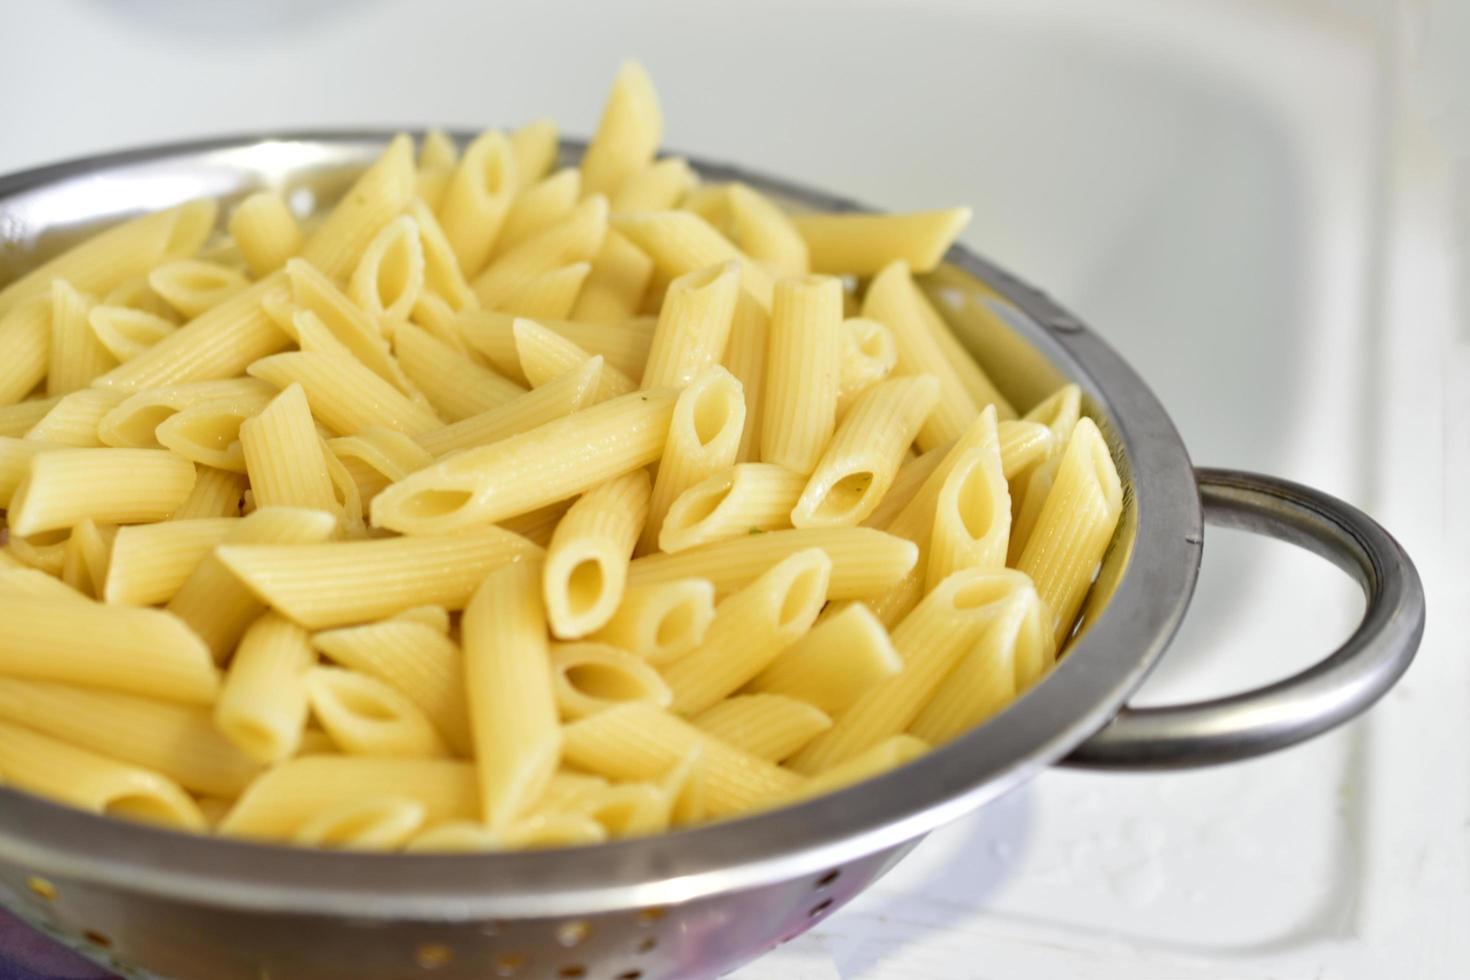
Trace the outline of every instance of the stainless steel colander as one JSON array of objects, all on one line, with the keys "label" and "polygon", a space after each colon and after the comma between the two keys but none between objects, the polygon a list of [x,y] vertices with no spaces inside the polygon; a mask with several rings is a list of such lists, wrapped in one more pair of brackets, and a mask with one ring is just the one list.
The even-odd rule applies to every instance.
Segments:
[{"label": "stainless steel colander", "polygon": [[[206,980],[539,977],[648,979],[716,976],[807,930],[877,879],[930,829],[993,800],[1053,763],[1116,768],[1185,767],[1236,760],[1282,748],[1341,724],[1374,703],[1409,666],[1423,629],[1423,593],[1412,563],[1391,537],[1360,511],[1309,488],[1251,474],[1194,469],[1169,417],[1135,373],[1092,332],[1048,297],[962,247],[923,284],[1011,400],[1027,406],[1068,378],[1081,384],[1128,486],[1125,516],[1086,612],[1086,630],[1050,677],[981,728],[879,779],[787,809],[658,837],[546,852],[451,856],[326,853],[192,837],[85,814],[0,787],[0,905],[124,975]],[[1294,677],[1245,694],[1175,707],[1131,709],[1124,703],[1164,652],[1187,606],[1198,572],[1204,520],[1284,539],[1328,558],[1357,580],[1368,598],[1362,624],[1336,652]],[[60,164],[0,179],[0,283],[104,223],[204,195],[231,200],[266,185],[325,202],[378,152],[389,134],[362,132],[238,137],[144,149]],[[851,202],[723,165],[691,161],[706,179],[740,179],[797,208],[853,209]]]}]

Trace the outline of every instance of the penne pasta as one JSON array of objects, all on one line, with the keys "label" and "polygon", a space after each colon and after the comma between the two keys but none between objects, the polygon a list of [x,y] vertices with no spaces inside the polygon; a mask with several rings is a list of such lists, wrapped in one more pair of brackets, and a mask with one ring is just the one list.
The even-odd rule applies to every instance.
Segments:
[{"label": "penne pasta", "polygon": [[302,258],[329,278],[344,279],[357,265],[368,245],[384,226],[407,207],[414,197],[415,187],[412,142],[406,135],[398,135],[347,191],[305,242],[300,254]]},{"label": "penne pasta", "polygon": [[822,619],[804,636],[778,655],[769,665],[752,679],[748,687],[751,691],[799,699],[834,717],[839,716],[867,691],[902,671],[903,663],[887,632],[868,607],[860,603],[850,603],[832,615]]},{"label": "penne pasta", "polygon": [[102,420],[114,409],[120,406],[126,395],[105,389],[84,388],[61,397],[46,415],[25,434],[25,439],[44,441],[77,448],[95,448],[103,445],[101,437]]},{"label": "penne pasta", "polygon": [[99,525],[88,518],[74,527],[67,539],[61,572],[62,580],[83,595],[95,598],[100,597],[106,584],[117,527],[109,524]]},{"label": "penne pasta", "polygon": [[837,415],[839,419],[845,415],[859,396],[891,374],[897,362],[897,351],[891,330],[874,320],[855,317],[844,320],[842,326],[842,349],[839,376]]},{"label": "penne pasta", "polygon": [[766,197],[743,183],[730,184],[727,196],[733,240],[741,250],[776,276],[804,276],[811,270],[807,245],[792,218]]},{"label": "penne pasta", "polygon": [[249,286],[249,280],[237,270],[221,264],[197,259],[180,259],[156,267],[149,273],[147,281],[152,291],[166,302],[186,320],[193,319]]},{"label": "penne pasta", "polygon": [[245,476],[231,471],[196,465],[196,479],[189,496],[170,516],[170,520],[186,520],[210,518],[237,518],[241,516],[241,500],[247,484]]},{"label": "penne pasta", "polygon": [[587,147],[581,163],[583,194],[612,194],[631,176],[647,168],[653,159],[662,136],[662,115],[652,83],[643,67],[635,62],[626,62],[619,69],[596,132]]},{"label": "penne pasta", "polygon": [[763,428],[767,352],[769,337],[768,315],[766,311],[749,293],[742,291],[737,297],[722,364],[741,382],[746,404],[746,418],[736,459],[742,463],[756,462],[759,457]]},{"label": "penne pasta", "polygon": [[429,720],[413,701],[392,686],[370,675],[339,667],[313,667],[304,674],[304,690],[313,716],[345,754],[379,757],[432,758],[450,755],[448,748]]},{"label": "penne pasta", "polygon": [[518,244],[556,223],[567,216],[581,196],[581,176],[578,170],[567,167],[529,186],[512,200],[491,249],[491,255],[503,254]]},{"label": "penne pasta", "polygon": [[226,536],[237,522],[227,518],[207,518],[191,520],[177,520],[118,528],[111,545],[110,559],[106,567],[105,586],[98,597],[110,604],[145,606],[163,604],[173,597],[199,564]]},{"label": "penne pasta", "polygon": [[640,171],[627,176],[610,196],[611,208],[616,212],[666,210],[677,207],[698,181],[687,161],[678,157],[668,157],[654,162]]},{"label": "penne pasta", "polygon": [[467,146],[450,178],[437,211],[437,218],[464,274],[472,277],[483,268],[504,222],[518,184],[516,162],[509,142],[500,131],[490,130],[480,135]]},{"label": "penne pasta", "polygon": [[837,213],[796,215],[791,219],[807,247],[812,271],[825,274],[867,276],[875,275],[892,262],[901,261],[917,272],[930,272],[941,262],[945,253],[970,220],[970,208],[959,208],[898,214]]},{"label": "penne pasta", "polygon": [[58,279],[51,285],[51,303],[49,353],[46,390],[49,395],[64,395],[86,387],[95,379],[117,365],[118,361],[99,340],[89,323],[89,316],[96,299],[82,293],[64,280]]},{"label": "penne pasta", "polygon": [[545,176],[555,162],[559,144],[556,123],[548,117],[524,125],[510,134],[509,139],[511,150],[516,164],[515,169],[518,188],[522,191]]},{"label": "penne pasta", "polygon": [[290,843],[300,846],[346,850],[387,852],[400,849],[413,839],[425,821],[427,810],[423,803],[408,797],[392,795],[383,795],[329,806],[305,821],[291,834]]},{"label": "penne pasta", "polygon": [[425,285],[425,258],[419,226],[412,216],[402,215],[386,223],[369,243],[355,267],[349,280],[348,291],[355,304],[382,324],[384,332],[390,332],[410,315]]},{"label": "penne pasta", "polygon": [[591,262],[589,274],[582,286],[570,315],[571,320],[582,322],[613,322],[625,320],[637,313],[653,275],[653,262],[645,253],[616,231],[608,231],[600,249]]},{"label": "penne pasta", "polygon": [[145,274],[128,278],[103,294],[101,303],[105,306],[128,308],[162,318],[175,325],[179,322],[176,311],[150,288]]},{"label": "penne pasta", "polygon": [[219,401],[243,401],[271,395],[274,389],[265,383],[252,378],[236,378],[165,386],[131,394],[100,389],[91,390],[106,393],[111,408],[107,409],[95,425],[96,436],[102,444],[118,448],[163,448],[156,435],[158,427],[176,413],[195,405]]},{"label": "penne pasta", "polygon": [[732,697],[716,703],[692,719],[694,725],[708,735],[751,755],[772,762],[778,762],[792,755],[817,735],[831,727],[832,721],[825,713],[807,702],[776,694],[758,693]]},{"label": "penne pasta", "polygon": [[841,354],[842,293],[839,281],[829,277],[802,277],[783,279],[775,287],[769,330],[769,346],[761,438],[761,459],[803,474],[811,474],[834,432]]},{"label": "penne pasta", "polygon": [[[0,347],[8,354],[0,363],[0,406],[11,406],[25,398],[47,375],[50,362],[52,304],[49,286],[44,294],[35,296],[0,314]],[[7,291],[0,291],[1,298]]]},{"label": "penne pasta", "polygon": [[745,404],[738,380],[721,366],[713,365],[700,372],[680,393],[675,404],[653,487],[640,545],[644,553],[656,550],[668,508],[680,494],[709,476],[729,469],[735,461],[745,416]]},{"label": "penne pasta", "polygon": [[900,466],[888,491],[870,515],[862,521],[861,525],[880,529],[889,527],[898,515],[913,499],[934,471],[940,466],[951,446],[946,444],[907,460]]},{"label": "penne pasta", "polygon": [[472,288],[480,303],[488,309],[497,309],[523,286],[526,280],[537,275],[569,264],[591,260],[600,248],[608,228],[608,208],[606,198],[601,195],[592,195],[571,210],[564,219],[529,237],[493,260],[486,269],[472,280]]},{"label": "penne pasta", "polygon": [[296,351],[265,357],[249,365],[250,374],[282,390],[294,383],[301,384],[314,417],[339,434],[350,435],[372,426],[382,426],[414,435],[422,434],[443,425],[430,410],[408,398],[359,362],[345,357],[305,351]]},{"label": "penne pasta", "polygon": [[308,714],[307,674],[316,660],[304,629],[273,613],[266,613],[247,628],[231,661],[214,712],[215,724],[240,750],[263,765],[276,765],[292,756],[299,745]]},{"label": "penne pasta", "polygon": [[229,220],[228,229],[252,276],[259,278],[277,270],[301,250],[304,239],[300,226],[283,197],[277,192],[263,191],[249,195],[236,207]]},{"label": "penne pasta", "polygon": [[997,433],[1003,473],[1007,480],[1011,480],[1055,453],[1059,444],[1051,430],[1038,422],[1019,420],[1007,420],[998,424]]},{"label": "penne pasta", "polygon": [[681,492],[670,505],[659,533],[658,546],[663,552],[674,553],[701,545],[736,537],[790,527],[791,514],[807,482],[805,477],[774,464],[760,463],[741,463],[717,473]]},{"label": "penne pasta", "polygon": [[246,472],[246,463],[240,436],[241,427],[270,403],[270,395],[254,393],[246,396],[199,403],[179,411],[157,426],[154,437],[163,447],[198,465],[238,472]]},{"label": "penne pasta", "polygon": [[738,250],[731,242],[699,215],[685,211],[627,211],[614,214],[611,220],[612,227],[631,241],[653,259],[656,268],[672,279],[701,270],[735,261],[740,264],[741,285],[765,308],[769,308],[774,286],[771,275]]},{"label": "penne pasta", "polygon": [[520,287],[500,302],[497,309],[517,316],[562,319],[570,316],[584,285],[591,271],[591,263],[584,261],[570,264],[546,271],[526,280]]},{"label": "penne pasta", "polygon": [[[396,360],[389,354],[389,346],[375,322],[352,302],[332,281],[304,261],[294,258],[286,263],[285,274],[290,284],[290,297],[294,307],[280,311],[291,315],[274,317],[276,324],[305,350],[311,348],[322,349],[321,341],[301,335],[301,327],[313,325],[297,314],[308,313],[358,361],[403,394],[413,396],[414,389]],[[280,308],[268,298],[263,304],[268,311]]]},{"label": "penne pasta", "polygon": [[738,267],[733,263],[724,263],[683,275],[669,285],[653,336],[642,376],[643,388],[684,387],[707,368],[720,362],[726,347],[738,292]]},{"label": "penne pasta", "polygon": [[[60,402],[60,398],[36,398],[9,405],[0,404],[0,436],[11,437],[20,437],[25,435]],[[0,335],[0,344],[4,344],[4,338]]]},{"label": "penne pasta", "polygon": [[330,512],[337,512],[336,497],[324,452],[302,386],[293,382],[274,398],[267,407],[239,427],[242,454],[257,507],[299,507]]},{"label": "penne pasta", "polygon": [[[654,327],[653,319],[640,318],[614,323],[586,323],[539,318],[536,324],[575,345],[589,356],[603,356],[610,366],[633,378],[641,377],[649,353]],[[469,346],[485,357],[496,371],[516,381],[526,381],[521,366],[514,326],[518,318],[510,314],[490,311],[478,311],[459,316],[456,324]]]},{"label": "penne pasta", "polygon": [[524,392],[523,388],[455,351],[427,332],[410,323],[403,323],[394,333],[394,348],[403,370],[414,384],[425,393],[432,407],[444,418],[457,422],[502,406]]},{"label": "penne pasta", "polygon": [[935,505],[930,544],[927,556],[926,587],[931,589],[954,572],[967,568],[996,569],[1005,565],[1011,518],[1010,502],[997,444],[993,443],[984,447],[967,451],[956,463],[941,487]]},{"label": "penne pasta", "polygon": [[65,449],[46,451],[33,457],[26,475],[12,495],[6,517],[12,534],[22,536],[71,527],[86,518],[113,523],[134,523],[160,520],[169,516],[189,495],[196,477],[193,464],[167,451],[111,448]]},{"label": "penne pasta", "polygon": [[561,518],[550,539],[543,571],[542,588],[548,622],[554,636],[564,639],[581,638],[605,626],[622,600],[629,560],[649,512],[650,482],[646,470],[637,469],[588,490]]},{"label": "penne pasta", "polygon": [[0,436],[0,508],[8,507],[12,496],[29,471],[31,460],[42,452],[66,448],[63,444],[37,439]]},{"label": "penne pasta", "polygon": [[591,636],[592,640],[624,649],[656,665],[669,663],[694,649],[703,641],[714,616],[715,594],[713,584],[695,577],[626,588],[621,604],[606,625]]},{"label": "penne pasta", "polygon": [[114,362],[121,363],[133,359],[174,331],[177,325],[166,318],[144,310],[100,304],[92,307],[87,316],[87,323],[98,342],[104,347]]},{"label": "penne pasta", "polygon": [[789,804],[833,792],[877,776],[913,760],[929,750],[930,745],[921,739],[909,734],[899,734],[887,737],[865,750],[813,776],[780,802]]},{"label": "penne pasta", "polygon": [[454,452],[492,444],[540,427],[567,416],[594,402],[596,393],[600,390],[604,361],[599,355],[589,359],[529,392],[516,396],[498,407],[415,437],[419,446],[436,458],[442,458]]},{"label": "penne pasta", "polygon": [[1027,412],[1024,420],[1047,426],[1053,436],[1055,451],[1059,453],[1067,443],[1077,422],[1081,416],[1081,389],[1073,383],[1062,387]]},{"label": "penne pasta", "polygon": [[619,648],[601,643],[579,642],[554,645],[551,650],[550,661],[552,669],[553,691],[560,716],[564,719],[580,718],[627,702],[644,702],[666,709],[671,701],[671,692],[662,677],[647,661]]}]

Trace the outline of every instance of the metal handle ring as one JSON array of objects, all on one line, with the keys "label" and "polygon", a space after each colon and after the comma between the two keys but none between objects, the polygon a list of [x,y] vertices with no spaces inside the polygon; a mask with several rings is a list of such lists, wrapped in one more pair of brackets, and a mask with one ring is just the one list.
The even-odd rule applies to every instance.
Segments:
[{"label": "metal handle ring", "polygon": [[1242,760],[1291,746],[1341,725],[1369,707],[1391,687],[1412,661],[1424,629],[1425,606],[1421,581],[1410,558],[1388,532],[1361,511],[1323,492],[1273,477],[1229,470],[1197,469],[1196,474],[1207,523],[1268,535],[1325,557],[1357,581],[1367,598],[1363,619],[1352,635],[1327,658],[1292,676],[1258,689],[1211,700],[1168,706],[1121,709],[1114,719],[1064,760],[1063,765],[1095,769],[1142,770],[1188,768]]}]

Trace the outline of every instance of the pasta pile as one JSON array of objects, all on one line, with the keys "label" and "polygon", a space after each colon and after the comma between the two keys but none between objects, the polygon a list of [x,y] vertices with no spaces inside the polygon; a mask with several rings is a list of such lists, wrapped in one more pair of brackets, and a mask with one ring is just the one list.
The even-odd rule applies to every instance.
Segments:
[{"label": "pasta pile", "polygon": [[558,131],[547,120],[457,146],[442,133],[396,138],[332,209],[300,219],[276,191],[246,197],[217,232],[215,202],[192,202],[108,229],[0,290],[0,503],[7,526],[0,572],[0,782],[95,812],[234,837],[366,850],[450,851],[583,844],[724,818],[825,793],[899,764],[983,721],[1043,676],[1070,634],[1121,512],[1120,478],[1073,385],[1019,416],[960,347],[912,277],[934,268],[969,217],[965,208],[899,215],[788,214],[751,186],[700,182],[683,159],[656,157],[663,121],[647,75],[625,65],[580,167],[555,170]]}]

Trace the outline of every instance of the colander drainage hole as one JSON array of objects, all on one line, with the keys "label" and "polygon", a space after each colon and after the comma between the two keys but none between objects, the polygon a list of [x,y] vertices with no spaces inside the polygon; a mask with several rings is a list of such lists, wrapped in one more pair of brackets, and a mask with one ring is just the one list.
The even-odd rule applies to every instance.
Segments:
[{"label": "colander drainage hole", "polygon": [[493,967],[496,975],[500,977],[512,977],[517,975],[526,962],[526,958],[522,954],[511,953],[502,955],[495,960]]},{"label": "colander drainage hole", "polygon": [[667,909],[660,907],[649,907],[638,911],[637,918],[639,924],[645,926],[649,925],[660,920],[667,914]]},{"label": "colander drainage hole", "polygon": [[102,948],[109,948],[112,944],[112,940],[107,936],[99,932],[92,930],[87,930],[83,932],[83,937],[90,943]]},{"label": "colander drainage hole", "polygon": [[818,903],[809,910],[809,916],[814,918],[822,914],[829,909],[834,903],[834,899],[828,898]]},{"label": "colander drainage hole", "polygon": [[584,966],[577,964],[573,964],[561,968],[558,972],[557,976],[569,980],[578,980],[587,976],[587,971]]},{"label": "colander drainage hole", "polygon": [[451,949],[443,944],[427,943],[419,946],[416,951],[415,955],[418,965],[425,970],[435,970],[449,965],[453,959],[453,953]]},{"label": "colander drainage hole", "polygon": [[815,889],[822,889],[830,886],[839,878],[841,873],[840,869],[834,869],[824,875],[815,882]]},{"label": "colander drainage hole", "polygon": [[643,971],[636,969],[631,969],[618,974],[615,980],[640,980],[643,976]]},{"label": "colander drainage hole", "polygon": [[637,945],[637,951],[640,953],[649,953],[657,947],[658,941],[656,937],[650,936],[641,940]]}]

